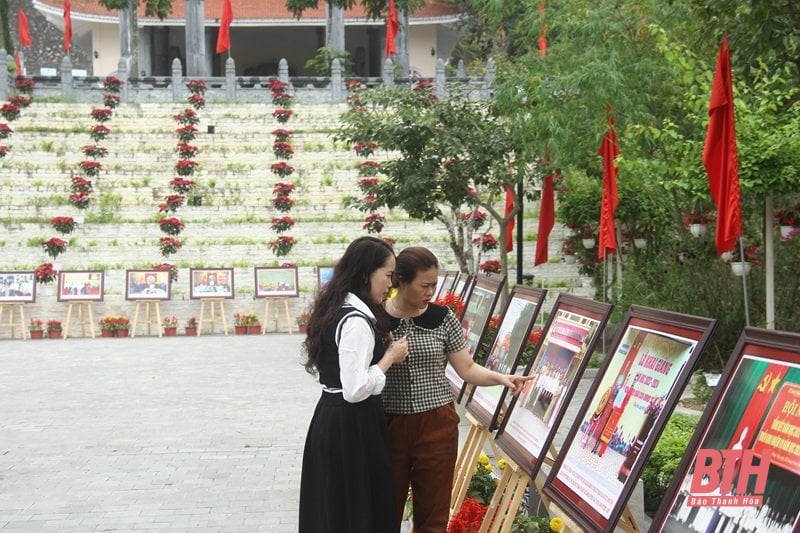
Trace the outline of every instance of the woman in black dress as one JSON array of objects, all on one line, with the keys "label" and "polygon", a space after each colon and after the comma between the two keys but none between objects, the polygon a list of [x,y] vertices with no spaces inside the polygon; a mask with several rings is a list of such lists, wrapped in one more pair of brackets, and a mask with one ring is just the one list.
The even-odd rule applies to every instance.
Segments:
[{"label": "woman in black dress", "polygon": [[388,317],[381,306],[392,284],[395,256],[390,243],[375,237],[363,237],[353,241],[335,267],[332,279],[320,290],[311,312],[304,348],[307,372],[318,375],[323,390],[310,424],[304,450],[299,507],[299,533],[370,533],[398,531],[400,520],[394,509],[394,488],[386,421],[381,398],[386,372],[394,363],[404,360],[408,353],[406,338],[392,341],[388,331]]}]

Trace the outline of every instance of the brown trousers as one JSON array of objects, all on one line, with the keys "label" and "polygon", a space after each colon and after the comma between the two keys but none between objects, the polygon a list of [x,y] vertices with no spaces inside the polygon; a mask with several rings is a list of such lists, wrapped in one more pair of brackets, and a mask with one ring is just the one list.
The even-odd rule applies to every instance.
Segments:
[{"label": "brown trousers", "polygon": [[410,483],[413,499],[413,524],[415,533],[444,533],[447,528],[454,470],[458,452],[458,428],[459,418],[452,403],[433,410],[413,415],[388,415],[391,451],[395,480],[395,497],[398,516],[402,516]]}]

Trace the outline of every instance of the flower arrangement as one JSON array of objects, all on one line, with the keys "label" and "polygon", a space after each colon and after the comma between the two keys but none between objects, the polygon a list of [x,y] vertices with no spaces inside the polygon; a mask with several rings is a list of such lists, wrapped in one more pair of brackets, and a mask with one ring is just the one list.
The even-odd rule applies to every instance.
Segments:
[{"label": "flower arrangement", "polygon": [[575,237],[569,237],[564,240],[561,247],[561,252],[563,256],[575,255],[577,247]]},{"label": "flower arrangement", "polygon": [[193,94],[202,94],[206,93],[207,87],[203,80],[194,79],[189,81],[186,85],[187,89]]},{"label": "flower arrangement", "polygon": [[79,163],[79,167],[87,176],[94,177],[98,176],[102,165],[99,161],[84,160]]},{"label": "flower arrangement", "polygon": [[196,111],[190,108],[185,108],[182,112],[175,115],[174,114],[172,118],[177,122],[184,125],[194,125],[198,124],[200,120],[199,116]]},{"label": "flower arrangement", "polygon": [[91,145],[83,146],[82,149],[83,152],[86,157],[101,158],[106,157],[108,153],[108,149],[102,146],[94,144],[96,145]]},{"label": "flower arrangement", "polygon": [[495,237],[490,233],[486,233],[478,237],[473,238],[472,243],[473,245],[477,245],[480,249],[482,253],[490,252],[498,248],[499,244]]},{"label": "flower arrangement", "polygon": [[94,142],[98,142],[103,140],[110,134],[110,129],[102,124],[98,124],[93,126],[90,130],[89,134]]},{"label": "flower arrangement", "polygon": [[184,204],[185,200],[185,196],[178,194],[173,194],[165,197],[164,202],[159,205],[159,212],[174,212]]},{"label": "flower arrangement", "polygon": [[310,317],[310,312],[306,311],[304,311],[299,314],[298,314],[296,318],[296,322],[298,326],[303,326],[308,324]]},{"label": "flower arrangement", "polygon": [[685,227],[695,224],[708,224],[710,220],[710,209],[707,208],[701,211],[697,211],[686,213],[684,215],[684,221],[683,223]]},{"label": "flower arrangement", "polygon": [[114,109],[118,107],[121,101],[120,96],[110,93],[106,93],[103,97],[103,104],[110,109]]},{"label": "flower arrangement", "polygon": [[173,263],[164,263],[156,264],[151,267],[155,270],[169,272],[169,277],[172,282],[178,282],[178,269]]},{"label": "flower arrangement", "polygon": [[198,130],[195,126],[191,124],[186,125],[178,128],[174,131],[178,137],[179,141],[184,142],[188,142],[194,140],[196,136]]},{"label": "flower arrangement", "polygon": [[293,167],[284,161],[279,161],[281,162],[272,163],[271,168],[271,172],[282,178],[290,176],[294,171],[294,167]]},{"label": "flower arrangement", "polygon": [[281,128],[279,128],[272,131],[272,133],[275,137],[276,141],[287,142],[293,135],[293,131]]},{"label": "flower arrangement", "polygon": [[198,164],[196,161],[189,159],[179,159],[175,165],[175,169],[176,173],[180,176],[188,176],[193,174],[198,166]]},{"label": "flower arrangement", "polygon": [[72,232],[78,224],[72,217],[66,216],[58,216],[51,218],[51,224],[55,230],[63,234],[68,234]]},{"label": "flower arrangement", "polygon": [[192,316],[187,318],[185,323],[185,327],[190,328],[194,328],[198,327],[198,322],[196,318]]},{"label": "flower arrangement", "polygon": [[192,180],[180,177],[174,177],[169,183],[173,191],[180,194],[186,194],[190,192],[195,188],[196,182]]},{"label": "flower arrangement", "polygon": [[109,121],[111,118],[113,113],[112,109],[104,107],[105,108],[95,108],[91,110],[90,114],[91,118],[97,122],[102,123]]},{"label": "flower arrangement", "polygon": [[53,264],[48,262],[49,263],[43,263],[34,269],[34,276],[36,281],[41,284],[45,284],[53,282],[58,276],[58,272],[54,269]]},{"label": "flower arrangement", "polygon": [[6,139],[13,135],[14,131],[9,124],[4,123],[0,123],[0,139]]},{"label": "flower arrangement", "polygon": [[70,191],[77,193],[91,193],[93,188],[92,181],[78,176],[74,176],[71,180]]},{"label": "flower arrangement", "polygon": [[361,161],[357,166],[359,172],[359,176],[375,176],[380,168],[380,163],[370,160]]},{"label": "flower arrangement", "polygon": [[379,179],[375,177],[361,177],[357,182],[358,187],[366,194],[374,194],[377,188],[379,181]]},{"label": "flower arrangement", "polygon": [[448,294],[435,300],[434,303],[438,305],[443,306],[450,308],[457,317],[461,317],[463,313],[465,308],[465,304],[461,298],[457,295],[453,293],[448,293]]},{"label": "flower arrangement", "polygon": [[8,99],[10,103],[17,106],[21,109],[27,108],[31,105],[32,101],[31,97],[24,95],[15,95]]},{"label": "flower arrangement", "polygon": [[0,158],[5,157],[10,149],[12,149],[8,146],[4,145],[0,145]]},{"label": "flower arrangement", "polygon": [[257,325],[259,324],[259,320],[255,312],[251,312],[247,313],[234,313],[234,324],[237,326],[246,326]]},{"label": "flower arrangement", "polygon": [[272,115],[278,122],[282,124],[286,123],[290,119],[293,114],[293,110],[289,109],[280,108],[273,111]]},{"label": "flower arrangement", "polygon": [[465,499],[459,511],[451,518],[447,528],[447,533],[477,533],[479,530],[488,506],[480,503],[477,499],[470,497]]},{"label": "flower arrangement", "polygon": [[182,247],[182,242],[174,237],[161,237],[158,244],[161,254],[166,257],[175,253]]},{"label": "flower arrangement", "polygon": [[20,114],[20,107],[11,103],[6,103],[8,104],[3,104],[0,108],[0,114],[7,122],[12,122],[18,118]]},{"label": "flower arrangement", "polygon": [[273,145],[273,152],[275,156],[280,159],[285,159],[287,160],[293,158],[293,149],[291,145],[285,142],[275,141]]},{"label": "flower arrangement", "polygon": [[369,233],[380,233],[384,227],[386,220],[384,216],[377,212],[373,212],[365,218],[365,222],[361,228],[365,230]]},{"label": "flower arrangement", "polygon": [[777,211],[774,215],[776,221],[779,226],[789,226],[791,227],[800,226],[800,216],[797,211],[800,211],[800,203],[797,208],[785,209]]},{"label": "flower arrangement", "polygon": [[289,230],[295,225],[295,221],[291,217],[287,216],[281,217],[273,217],[271,221],[271,229],[276,232],[281,233]]},{"label": "flower arrangement", "polygon": [[364,157],[368,157],[373,154],[378,145],[372,141],[358,141],[353,147],[354,151],[360,156]]},{"label": "flower arrangement", "polygon": [[65,252],[67,247],[67,242],[57,237],[53,237],[42,242],[42,246],[46,254],[54,259],[55,259],[61,254]]},{"label": "flower arrangement", "polygon": [[463,213],[459,216],[461,220],[467,223],[471,223],[473,229],[478,229],[483,226],[487,218],[487,214],[484,212],[476,210]]},{"label": "flower arrangement", "polygon": [[203,94],[197,93],[192,93],[187,100],[194,110],[202,110],[205,106],[205,99]]},{"label": "flower arrangement", "polygon": [[44,322],[42,320],[38,319],[31,319],[28,327],[29,331],[43,331],[44,326]]},{"label": "flower arrangement", "polygon": [[119,94],[121,91],[121,87],[124,82],[120,79],[114,76],[109,75],[105,79],[103,85],[104,90],[110,93]]},{"label": "flower arrangement", "polygon": [[165,316],[162,320],[161,324],[163,328],[177,328],[179,320],[177,316]]},{"label": "flower arrangement", "polygon": [[89,192],[83,191],[75,192],[70,194],[68,198],[70,204],[77,208],[82,210],[88,208],[90,204],[91,200]]},{"label": "flower arrangement", "polygon": [[48,320],[46,324],[46,328],[48,332],[53,331],[61,331],[62,329],[62,324],[60,321],[56,320]]},{"label": "flower arrangement", "polygon": [[734,247],[731,253],[731,257],[730,262],[749,262],[756,265],[760,264],[758,244],[750,244],[743,247],[744,255],[742,260],[742,254],[738,245]]},{"label": "flower arrangement", "polygon": [[99,322],[101,329],[111,331],[128,330],[130,327],[130,321],[127,317],[121,316],[107,316],[102,319]]},{"label": "flower arrangement", "polygon": [[159,220],[159,226],[161,231],[169,235],[179,235],[184,228],[185,228],[185,224],[180,221],[177,217],[165,217]]},{"label": "flower arrangement", "polygon": [[32,94],[35,86],[34,80],[31,77],[17,76],[15,80],[15,88],[20,92],[24,94]]},{"label": "flower arrangement", "polygon": [[480,264],[479,269],[486,274],[497,273],[501,272],[501,263],[497,260],[487,260]]},{"label": "flower arrangement", "polygon": [[294,203],[294,201],[290,196],[286,195],[278,195],[272,199],[273,206],[278,210],[282,212],[286,212],[290,211]]},{"label": "flower arrangement", "polygon": [[279,236],[276,240],[268,243],[268,247],[272,250],[275,255],[279,257],[287,255],[291,250],[296,242],[294,238],[290,236]]}]

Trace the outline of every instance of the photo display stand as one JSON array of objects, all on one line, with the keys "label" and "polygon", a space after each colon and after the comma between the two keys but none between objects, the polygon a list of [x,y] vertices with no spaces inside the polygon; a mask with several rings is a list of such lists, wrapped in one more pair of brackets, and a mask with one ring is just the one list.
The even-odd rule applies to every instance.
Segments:
[{"label": "photo display stand", "polygon": [[151,300],[137,300],[136,303],[131,335],[132,338],[136,336],[137,328],[141,306],[144,306],[144,323],[147,327],[147,334],[151,335],[151,324],[155,324],[158,337],[162,337],[160,302]]},{"label": "photo display stand", "polygon": [[[228,332],[227,323],[225,313],[224,298],[200,298],[201,305],[198,322],[198,327],[197,336],[201,335],[204,330],[204,324],[209,323],[209,332],[214,333],[214,327],[218,319],[222,322],[223,334],[227,336]],[[209,307],[208,317],[206,316],[206,303]]]},{"label": "photo display stand", "polygon": [[716,325],[715,320],[633,305],[630,309],[574,421],[542,489],[543,494],[551,500],[551,504],[587,532],[612,532],[618,527],[627,531],[640,531],[626,505],[646,461],[692,374],[693,369]]},{"label": "photo display stand", "polygon": [[650,532],[714,531],[721,533],[748,531],[787,533],[800,530],[800,388],[800,334],[747,327],[743,331],[706,408],[654,519]]},{"label": "photo display stand", "polygon": [[[21,340],[26,340],[26,323],[23,303],[0,303],[0,327],[8,327],[10,330],[10,335],[12,339],[15,337],[15,332],[17,325],[14,318],[14,313],[16,309],[18,312],[20,321],[19,322]],[[9,317],[7,322],[2,322],[2,318],[6,309],[8,306],[8,315]]]},{"label": "photo display stand", "polygon": [[93,301],[69,301],[67,314],[63,330],[63,338],[68,339],[73,313],[73,309],[77,307],[77,319],[80,326],[81,336],[86,336],[86,329],[87,323],[91,339],[95,338],[95,333],[93,311]]},{"label": "photo display stand", "polygon": [[[490,320],[506,280],[505,276],[498,276],[482,275],[476,277],[472,290],[465,302],[465,309],[462,324],[469,354],[474,359],[482,340],[483,335]],[[460,403],[464,395],[466,384],[448,362],[445,368],[445,375],[454,394],[456,403]]]},{"label": "photo display stand", "polygon": [[281,307],[283,307],[288,333],[292,333],[291,317],[289,311],[288,297],[294,298],[299,296],[298,270],[296,266],[286,266],[282,267],[256,267],[254,271],[255,275],[255,298],[264,298],[264,308],[261,329],[262,335],[267,332],[270,315],[270,305],[274,302],[276,311],[275,316],[275,330],[279,332],[279,321],[281,317]]},{"label": "photo display stand", "polygon": [[281,314],[281,305],[283,306],[284,316],[287,326],[289,335],[292,333],[291,317],[290,316],[288,298],[273,298],[269,297],[264,299],[264,307],[262,324],[261,329],[262,334],[266,333],[268,328],[268,323],[270,316],[270,304],[275,303],[275,329],[277,333],[279,330],[279,321]]},{"label": "photo display stand", "polygon": [[[474,466],[487,441],[491,444],[497,458],[499,456],[492,434],[493,430],[497,428],[499,417],[506,407],[507,388],[501,386],[474,387],[466,404],[469,420],[471,424],[464,446],[458,457],[451,500],[451,516],[458,512],[464,500],[474,473]],[[547,291],[543,289],[538,289],[517,285],[512,291],[507,301],[494,339],[488,351],[485,367],[504,374],[514,374],[523,351],[528,343],[530,333]]]}]

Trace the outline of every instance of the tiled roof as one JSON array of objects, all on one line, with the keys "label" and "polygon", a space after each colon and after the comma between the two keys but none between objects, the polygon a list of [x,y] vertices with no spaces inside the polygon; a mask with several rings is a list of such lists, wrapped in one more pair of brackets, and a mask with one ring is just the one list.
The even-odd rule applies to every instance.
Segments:
[{"label": "tiled roof", "polygon": [[[267,24],[271,21],[286,23],[295,19],[285,6],[285,0],[232,0],[232,5],[234,18],[233,24],[246,21],[248,26],[258,22]],[[71,0],[71,12],[74,19],[84,18],[95,19],[109,17],[116,18],[116,12],[105,9],[95,0]],[[458,16],[458,10],[452,5],[436,0],[428,1],[426,6],[411,13],[410,19],[433,19],[444,18],[451,19]],[[223,0],[205,0],[204,4],[206,20],[215,21],[221,17]],[[303,20],[325,19],[325,0],[320,0],[317,8],[305,10],[298,24],[302,24]],[[181,0],[174,0],[172,12],[164,21],[183,21],[185,17],[185,2]],[[345,11],[345,20],[364,19],[364,10],[358,2],[353,8]],[[64,0],[38,0],[37,4],[48,7],[48,11],[63,11]],[[139,8],[139,18],[154,21],[159,19],[144,16],[144,2],[142,1]]]}]

